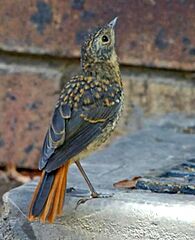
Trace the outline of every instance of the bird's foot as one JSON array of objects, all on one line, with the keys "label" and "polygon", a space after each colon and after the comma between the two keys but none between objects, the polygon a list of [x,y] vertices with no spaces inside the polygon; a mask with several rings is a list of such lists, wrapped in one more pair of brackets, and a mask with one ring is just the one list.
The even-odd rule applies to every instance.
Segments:
[{"label": "bird's foot", "polygon": [[75,209],[75,210],[82,204],[83,204],[89,200],[91,200],[95,198],[109,198],[113,196],[113,194],[103,194],[95,192],[92,192],[90,197],[80,199],[77,203]]}]

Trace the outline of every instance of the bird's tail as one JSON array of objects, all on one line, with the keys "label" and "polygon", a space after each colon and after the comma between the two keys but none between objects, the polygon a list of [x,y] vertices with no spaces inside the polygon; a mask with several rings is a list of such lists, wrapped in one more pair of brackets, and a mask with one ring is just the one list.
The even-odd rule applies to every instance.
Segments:
[{"label": "bird's tail", "polygon": [[29,221],[33,221],[37,218],[39,218],[41,222],[46,222],[44,221],[48,220],[48,222],[53,223],[57,215],[61,215],[62,213],[63,206],[67,180],[67,174],[69,165],[69,161],[67,163],[58,169],[52,172],[48,173],[44,171],[42,173],[41,177],[33,195],[30,206],[29,213],[28,217]]}]

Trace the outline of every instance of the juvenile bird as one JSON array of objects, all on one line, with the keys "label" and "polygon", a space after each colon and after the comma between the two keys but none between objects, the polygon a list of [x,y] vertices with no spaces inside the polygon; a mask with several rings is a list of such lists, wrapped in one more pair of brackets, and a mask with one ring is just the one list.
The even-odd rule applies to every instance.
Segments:
[{"label": "juvenile bird", "polygon": [[[100,145],[106,141],[116,125],[120,116],[123,104],[123,90],[120,72],[115,49],[115,34],[114,29],[117,19],[116,17],[114,20],[90,34],[83,44],[81,50],[81,74],[67,81],[61,93],[53,114],[50,125],[45,138],[39,163],[39,169],[42,170],[42,174],[31,201],[28,219],[32,221],[38,218],[43,222],[47,220],[51,223],[55,220],[56,216],[61,215],[62,211],[66,186],[68,169],[71,163],[75,163],[86,181],[91,192],[91,198],[102,197],[96,192],[80,164],[80,160],[85,157],[92,151],[97,149]],[[78,203],[85,203],[85,199]]]}]

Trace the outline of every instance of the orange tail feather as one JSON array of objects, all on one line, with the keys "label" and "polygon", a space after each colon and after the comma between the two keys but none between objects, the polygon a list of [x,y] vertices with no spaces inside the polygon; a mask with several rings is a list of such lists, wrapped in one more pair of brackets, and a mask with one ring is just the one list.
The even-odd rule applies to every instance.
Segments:
[{"label": "orange tail feather", "polygon": [[68,164],[64,166],[63,180],[60,194],[58,208],[57,213],[59,217],[61,215],[63,210],[63,206],[65,194],[65,192],[67,184],[67,174],[69,166],[69,164]]},{"label": "orange tail feather", "polygon": [[56,217],[56,216],[61,215],[63,209],[64,197],[66,188],[67,178],[67,174],[69,165],[69,161],[63,166],[61,167],[56,171],[52,185],[47,197],[45,204],[41,212],[38,216],[34,216],[32,212],[33,207],[37,198],[38,194],[44,180],[44,174],[45,176],[44,170],[38,185],[33,195],[30,208],[28,219],[33,222],[36,218],[39,218],[41,222],[43,222],[44,223],[47,219],[49,223],[53,223]]},{"label": "orange tail feather", "polygon": [[51,206],[50,212],[48,216],[48,220],[50,223],[54,222],[55,217],[56,219],[58,207],[60,199],[60,196],[61,188],[65,186],[62,186],[63,178],[64,167],[63,167],[59,170],[59,174],[60,178],[57,181],[58,186],[56,188],[55,195],[53,199],[52,208]]}]

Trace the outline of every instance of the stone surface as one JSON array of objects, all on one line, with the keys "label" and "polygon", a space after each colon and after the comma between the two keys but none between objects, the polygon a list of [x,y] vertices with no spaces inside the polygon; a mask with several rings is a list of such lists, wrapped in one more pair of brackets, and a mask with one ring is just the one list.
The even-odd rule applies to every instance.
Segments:
[{"label": "stone surface", "polygon": [[68,187],[75,187],[75,191],[66,194],[66,198],[63,216],[56,221],[54,225],[42,224],[37,222],[29,223],[26,219],[28,204],[35,186],[37,182],[32,182],[12,190],[3,196],[5,211],[0,226],[4,225],[2,236],[10,235],[15,239],[128,239],[139,239],[143,240],[156,239],[181,240],[185,239],[189,240],[193,240],[195,232],[194,226],[195,216],[195,196],[178,194],[173,195],[153,193],[135,190],[117,190],[112,187],[112,184],[117,181],[135,176],[151,176],[162,173],[171,167],[175,166],[182,162],[195,156],[195,150],[194,146],[195,138],[195,134],[186,134],[185,128],[195,126],[195,121],[193,116],[175,115],[170,115],[164,118],[151,119],[144,123],[145,128],[133,134],[122,137],[105,149],[93,154],[84,161],[83,165],[89,177],[98,191],[105,193],[113,193],[114,197],[105,199],[94,199],[81,206],[75,212],[74,208],[77,201],[88,193],[85,183],[74,165],[70,167],[68,182]]},{"label": "stone surface", "polygon": [[118,15],[119,19],[117,30],[117,47],[121,63],[143,66],[173,68],[191,70],[195,70],[195,15],[194,17],[195,3],[193,0],[168,1],[160,0],[148,0],[116,1],[112,0],[106,1],[75,0],[63,1],[56,0],[48,1],[44,0],[28,1],[1,0],[0,19],[1,24],[0,29],[0,50],[19,52],[22,53],[45,54],[69,57],[78,57],[80,54],[80,45],[87,31],[92,28],[102,25],[114,18]]},{"label": "stone surface", "polygon": [[17,167],[36,168],[41,147],[44,135],[46,131],[53,108],[57,97],[56,94],[60,87],[59,75],[57,72],[53,72],[48,69],[43,73],[31,69],[32,71],[26,68],[26,70],[22,69],[18,64],[14,68],[4,68],[0,65],[0,111],[1,115],[0,122],[0,165],[3,166],[12,162],[16,163]]}]

